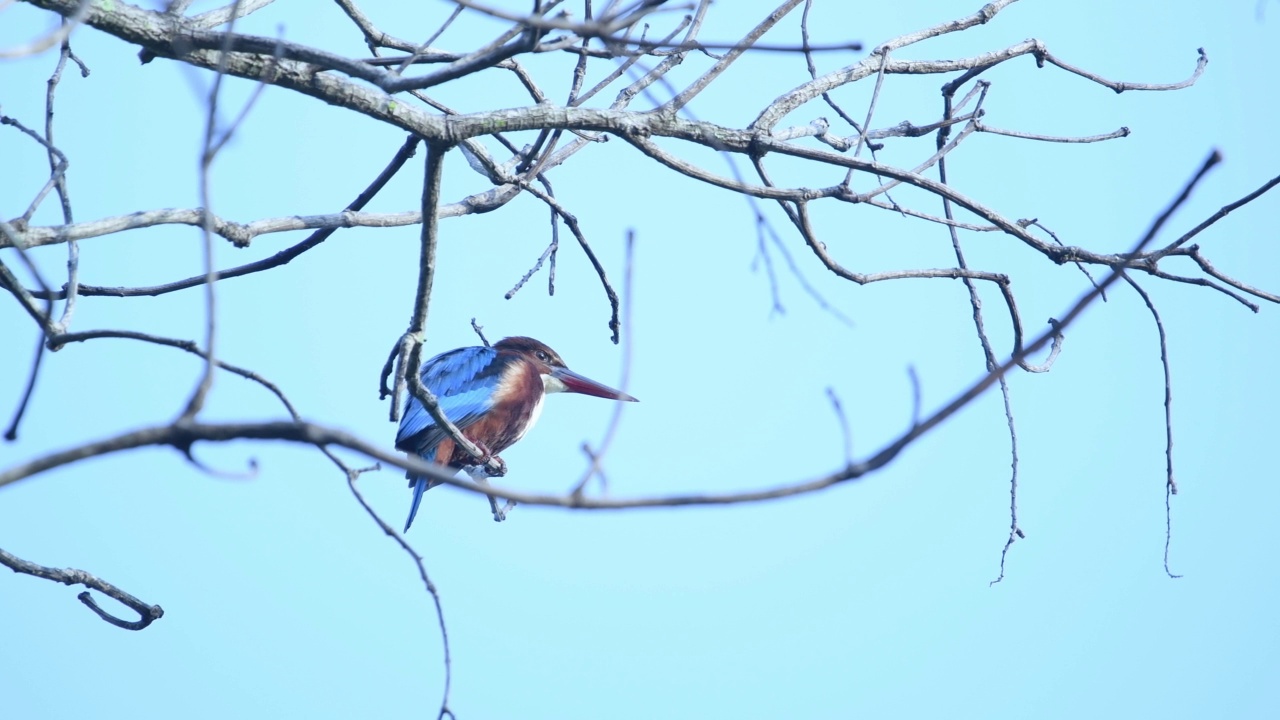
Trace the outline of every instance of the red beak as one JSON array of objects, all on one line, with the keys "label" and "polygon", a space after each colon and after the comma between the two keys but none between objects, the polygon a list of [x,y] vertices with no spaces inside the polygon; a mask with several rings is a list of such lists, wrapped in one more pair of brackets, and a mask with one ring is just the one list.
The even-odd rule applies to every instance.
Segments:
[{"label": "red beak", "polygon": [[638,402],[636,398],[615,389],[611,388],[565,368],[556,367],[551,369],[551,376],[560,381],[565,386],[565,391],[621,401]]}]

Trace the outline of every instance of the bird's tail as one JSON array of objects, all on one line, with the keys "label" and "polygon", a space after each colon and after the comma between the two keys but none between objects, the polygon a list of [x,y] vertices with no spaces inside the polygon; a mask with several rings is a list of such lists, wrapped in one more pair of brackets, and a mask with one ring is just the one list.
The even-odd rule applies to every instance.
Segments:
[{"label": "bird's tail", "polygon": [[425,477],[420,477],[411,478],[411,485],[413,489],[413,497],[411,507],[404,528],[404,532],[407,532],[415,517],[419,507],[423,493],[430,487],[430,481]]},{"label": "bird's tail", "polygon": [[[413,497],[410,511],[404,527],[404,532],[407,532],[415,517],[419,507],[423,493],[434,484],[428,477],[416,475],[412,472],[407,472],[405,477],[409,480],[409,487],[413,489]],[[429,463],[435,462],[439,450],[438,446],[419,456],[423,460]]]}]

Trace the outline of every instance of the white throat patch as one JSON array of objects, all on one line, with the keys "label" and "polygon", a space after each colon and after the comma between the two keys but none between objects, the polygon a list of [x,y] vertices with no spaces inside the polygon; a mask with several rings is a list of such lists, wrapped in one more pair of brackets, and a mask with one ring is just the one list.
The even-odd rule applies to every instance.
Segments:
[{"label": "white throat patch", "polygon": [[545,398],[545,394],[540,394],[532,410],[528,421],[520,433],[512,442],[516,442],[523,438],[536,423],[539,418]]},{"label": "white throat patch", "polygon": [[566,385],[559,379],[551,375],[543,374],[541,376],[543,383],[545,393],[550,393],[565,392],[567,389]]}]

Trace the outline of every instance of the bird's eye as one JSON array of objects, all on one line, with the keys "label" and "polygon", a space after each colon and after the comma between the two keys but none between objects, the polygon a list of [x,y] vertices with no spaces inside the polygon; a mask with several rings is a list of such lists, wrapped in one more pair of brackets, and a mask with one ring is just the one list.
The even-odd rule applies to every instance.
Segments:
[{"label": "bird's eye", "polygon": [[546,352],[538,349],[535,353],[535,357],[539,360],[545,362],[549,362],[549,357]]}]

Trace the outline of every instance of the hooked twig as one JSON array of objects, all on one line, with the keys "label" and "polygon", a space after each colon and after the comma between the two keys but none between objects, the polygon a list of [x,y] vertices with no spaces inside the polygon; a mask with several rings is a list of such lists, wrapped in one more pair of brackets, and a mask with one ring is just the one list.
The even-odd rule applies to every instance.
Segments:
[{"label": "hooked twig", "polygon": [[76,598],[106,622],[121,628],[136,631],[144,629],[164,615],[164,610],[158,605],[149,605],[114,585],[86,571],[68,568],[60,569],[43,566],[19,558],[0,548],[0,563],[17,573],[24,574],[69,585],[81,585],[100,592],[128,607],[140,615],[137,621],[125,620],[109,613],[100,607],[88,591],[82,592]]}]

